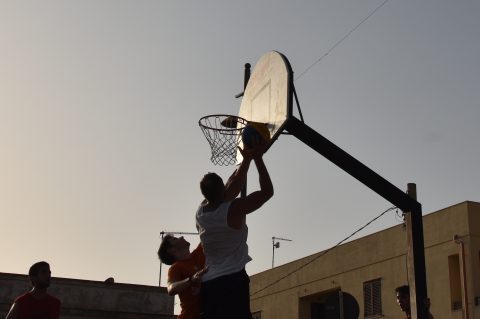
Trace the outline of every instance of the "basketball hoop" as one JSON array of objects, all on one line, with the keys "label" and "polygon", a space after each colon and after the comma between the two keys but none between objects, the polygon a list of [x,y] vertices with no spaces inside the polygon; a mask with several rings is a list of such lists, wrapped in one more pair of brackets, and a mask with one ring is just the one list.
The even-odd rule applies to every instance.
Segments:
[{"label": "basketball hoop", "polygon": [[237,147],[239,144],[241,138],[241,134],[248,121],[240,117],[228,115],[217,114],[202,117],[198,123],[211,148],[211,161],[216,165],[232,165],[236,163]]}]

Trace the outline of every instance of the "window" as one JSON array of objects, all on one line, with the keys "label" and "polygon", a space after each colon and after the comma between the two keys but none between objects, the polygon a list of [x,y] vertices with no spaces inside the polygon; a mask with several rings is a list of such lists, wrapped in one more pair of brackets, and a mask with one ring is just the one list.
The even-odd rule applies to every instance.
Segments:
[{"label": "window", "polygon": [[364,317],[373,317],[382,315],[381,294],[381,279],[375,279],[375,280],[364,282],[363,286],[364,296]]},{"label": "window", "polygon": [[261,311],[256,311],[258,312],[253,312],[252,315],[252,319],[261,319]]},{"label": "window", "polygon": [[459,254],[448,256],[449,272],[450,286],[451,308],[453,310],[462,310],[462,297],[461,286],[460,267]]}]

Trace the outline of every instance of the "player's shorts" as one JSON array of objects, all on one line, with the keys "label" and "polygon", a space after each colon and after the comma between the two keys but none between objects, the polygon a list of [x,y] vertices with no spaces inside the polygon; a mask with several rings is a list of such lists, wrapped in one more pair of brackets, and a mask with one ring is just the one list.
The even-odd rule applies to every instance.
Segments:
[{"label": "player's shorts", "polygon": [[249,287],[249,278],[244,268],[242,271],[232,274],[219,277],[202,283],[201,290],[202,310],[201,319],[251,319]]}]

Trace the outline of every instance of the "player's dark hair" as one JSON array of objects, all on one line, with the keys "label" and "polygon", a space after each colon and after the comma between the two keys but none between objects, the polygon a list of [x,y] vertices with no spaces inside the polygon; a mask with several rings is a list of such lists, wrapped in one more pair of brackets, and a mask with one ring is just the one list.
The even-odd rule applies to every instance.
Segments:
[{"label": "player's dark hair", "polygon": [[395,289],[395,291],[397,294],[406,295],[410,295],[410,293],[409,286],[407,285],[403,285],[398,287]]},{"label": "player's dark hair", "polygon": [[201,181],[200,182],[200,187],[201,191],[205,198],[209,201],[213,201],[218,199],[219,193],[218,193],[220,189],[224,186],[223,181],[221,177],[215,173],[210,172],[206,174],[205,174]]},{"label": "player's dark hair", "polygon": [[43,261],[41,261],[34,264],[29,268],[29,272],[28,273],[32,286],[35,286],[35,281],[34,283],[33,277],[39,276],[38,275],[39,273],[41,268],[48,267],[49,269],[50,265],[47,262]]},{"label": "player's dark hair", "polygon": [[168,252],[168,251],[171,247],[170,239],[174,237],[170,235],[166,235],[162,240],[157,254],[161,262],[167,265],[172,265],[175,261],[175,259],[173,255]]},{"label": "player's dark hair", "polygon": [[49,267],[49,265],[48,263],[44,261],[40,261],[32,265],[29,270],[29,277],[36,276],[38,275],[41,268],[45,267]]}]

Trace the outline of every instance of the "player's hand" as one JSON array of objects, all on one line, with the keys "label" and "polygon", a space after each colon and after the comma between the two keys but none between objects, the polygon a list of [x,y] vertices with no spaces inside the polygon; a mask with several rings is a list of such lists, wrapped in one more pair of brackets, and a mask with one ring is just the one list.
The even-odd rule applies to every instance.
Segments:
[{"label": "player's hand", "polygon": [[239,147],[237,147],[243,158],[243,160],[247,160],[248,161],[252,160],[253,156],[253,148],[242,148],[238,146]]},{"label": "player's hand", "polygon": [[246,147],[243,149],[239,147],[238,148],[243,158],[247,160],[250,160],[262,157],[264,153],[265,153],[267,148],[267,144],[264,140],[260,139],[252,139],[252,146],[248,148]]},{"label": "player's hand", "polygon": [[201,279],[203,275],[207,272],[208,272],[208,266],[205,267],[198,271],[193,275],[190,277],[190,281],[195,284],[201,283]]},{"label": "player's hand", "polygon": [[250,149],[251,151],[251,155],[253,159],[261,158],[266,151],[267,147],[267,143],[262,139],[258,139],[253,141],[252,146]]}]

